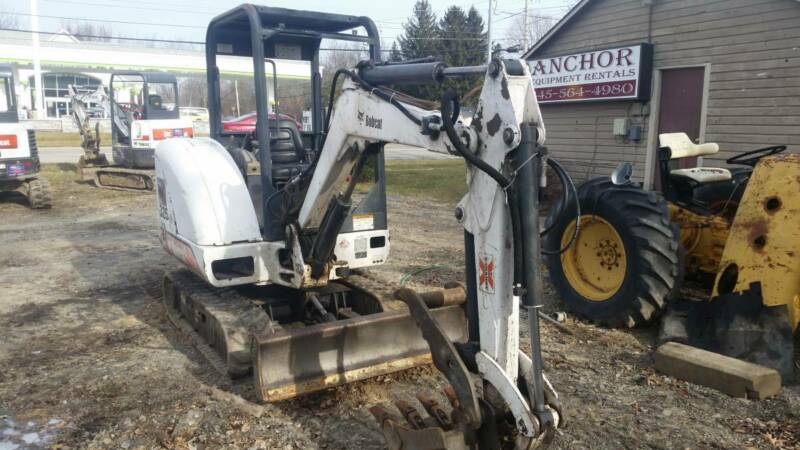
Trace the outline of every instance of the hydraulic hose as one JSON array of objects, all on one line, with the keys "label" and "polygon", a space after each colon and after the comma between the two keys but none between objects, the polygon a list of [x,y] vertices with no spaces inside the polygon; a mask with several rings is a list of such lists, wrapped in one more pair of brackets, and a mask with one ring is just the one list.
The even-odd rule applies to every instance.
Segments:
[{"label": "hydraulic hose", "polygon": [[325,123],[323,128],[323,132],[327,135],[330,125],[335,97],[336,88],[339,76],[344,74],[345,75],[351,76],[352,74],[350,70],[342,68],[339,68],[335,73],[332,80],[330,94],[329,93],[328,109],[326,115]]},{"label": "hydraulic hose", "polygon": [[455,131],[453,115],[459,108],[458,97],[455,91],[450,89],[443,94],[441,102],[441,115],[444,129],[448,137],[458,153],[469,163],[485,173],[492,178],[505,190],[511,182],[501,173],[467,149],[464,145]]},{"label": "hydraulic hose", "polygon": [[[581,212],[580,203],[576,186],[571,178],[560,164],[552,158],[548,158],[548,163],[556,172],[562,182],[566,182],[564,188],[569,189],[569,194],[574,200],[576,213],[575,218],[576,224],[572,235],[569,241],[563,247],[555,251],[542,249],[541,252],[546,255],[559,255],[563,253],[573,245],[579,233],[580,228]],[[543,235],[550,231],[560,215],[567,211],[568,197],[565,189],[564,206],[560,209],[552,225],[545,230],[539,235]]]}]

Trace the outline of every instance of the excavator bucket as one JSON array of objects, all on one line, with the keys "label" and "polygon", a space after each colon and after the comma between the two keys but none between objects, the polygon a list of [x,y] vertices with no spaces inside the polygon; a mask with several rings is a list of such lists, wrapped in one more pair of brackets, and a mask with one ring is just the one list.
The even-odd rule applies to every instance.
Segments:
[{"label": "excavator bucket", "polygon": [[[265,401],[277,401],[380,375],[403,370],[431,362],[430,348],[407,310],[395,310],[294,329],[286,329],[270,334],[263,334],[254,338],[254,380],[258,396]],[[459,306],[446,306],[433,309],[432,313],[452,341],[466,341],[466,320],[463,309]]]}]

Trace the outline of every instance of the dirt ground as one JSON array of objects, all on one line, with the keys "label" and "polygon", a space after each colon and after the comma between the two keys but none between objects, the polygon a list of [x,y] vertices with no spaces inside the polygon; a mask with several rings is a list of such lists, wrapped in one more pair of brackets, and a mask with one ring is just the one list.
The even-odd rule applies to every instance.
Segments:
[{"label": "dirt ground", "polygon": [[[179,267],[158,245],[153,195],[105,192],[66,180],[58,183],[52,211],[30,211],[17,196],[0,193],[0,450],[31,448],[239,448],[298,449],[383,448],[382,435],[366,408],[398,397],[410,399],[416,391],[443,385],[435,371],[428,367],[358,383],[295,400],[255,407],[241,407],[227,400],[240,396],[252,403],[255,399],[248,380],[233,383],[217,375],[197,352],[165,319],[160,302],[159,285],[163,270]],[[569,336],[543,323],[543,347],[547,373],[562,397],[569,423],[560,433],[553,447],[574,449],[593,448],[800,448],[800,386],[786,386],[777,398],[759,402],[737,399],[660,375],[652,369],[655,328],[631,331],[607,330],[569,319],[567,324],[575,333]],[[413,277],[413,287],[438,286],[445,280],[462,278],[462,233],[452,217],[452,206],[399,197],[390,197],[392,257],[381,273],[396,280],[412,270],[434,264],[445,265]],[[558,302],[548,290],[548,311],[559,310]]]}]

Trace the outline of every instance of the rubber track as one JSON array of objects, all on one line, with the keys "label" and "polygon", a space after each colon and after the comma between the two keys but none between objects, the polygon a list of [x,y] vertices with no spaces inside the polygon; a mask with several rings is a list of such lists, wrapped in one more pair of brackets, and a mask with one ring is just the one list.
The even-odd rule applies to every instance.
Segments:
[{"label": "rubber track", "polygon": [[[155,172],[135,169],[128,169],[116,167],[103,167],[98,169],[94,177],[94,184],[98,187],[108,189],[135,192],[153,192],[155,184],[153,177]],[[137,178],[143,178],[145,186],[150,186],[143,188],[134,188],[125,186],[110,184],[103,184],[101,181],[101,174],[103,173],[111,174],[118,177]]]},{"label": "rubber track", "polygon": [[46,179],[37,178],[27,182],[27,195],[31,209],[48,209],[52,207],[51,188],[49,183]]},{"label": "rubber track", "polygon": [[[164,284],[163,302],[173,322],[180,321],[186,326],[178,325],[183,331],[187,327],[195,333],[188,333],[197,348],[218,371],[233,377],[246,375],[250,371],[252,358],[250,353],[251,333],[269,329],[273,324],[268,315],[250,299],[242,296],[232,288],[212,288],[186,269],[166,274]],[[169,282],[186,301],[179,312],[171,304],[174,297],[168,291]],[[212,354],[217,355],[218,360],[208,357]],[[187,303],[192,307],[186,308]]]}]

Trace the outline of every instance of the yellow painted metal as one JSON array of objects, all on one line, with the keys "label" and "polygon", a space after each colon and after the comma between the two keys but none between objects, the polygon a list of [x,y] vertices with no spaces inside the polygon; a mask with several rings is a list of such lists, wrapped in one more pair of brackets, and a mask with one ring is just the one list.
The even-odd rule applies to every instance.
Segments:
[{"label": "yellow painted metal", "polygon": [[717,296],[724,287],[720,290],[720,279],[726,277],[735,282],[733,293],[747,290],[752,282],[761,282],[764,304],[771,306],[787,304],[792,327],[796,330],[800,321],[800,155],[791,154],[763,158],[756,166],[745,191],[732,224],[730,234],[721,259],[720,272],[715,281],[713,295]]},{"label": "yellow painted metal", "polygon": [[[620,288],[624,282],[627,270],[627,259],[622,239],[612,225],[604,219],[590,215],[581,215],[580,232],[576,240],[570,248],[562,254],[561,261],[565,276],[575,291],[585,298],[594,301],[605,301],[611,298]],[[562,238],[562,247],[568,244],[574,232],[576,221],[574,220],[565,228]]]},{"label": "yellow painted metal", "polygon": [[681,244],[685,250],[685,266],[687,275],[697,275],[704,274],[713,276],[717,274],[730,229],[729,221],[721,216],[702,216],[674,204],[669,205],[671,221],[680,227],[680,238]]}]

